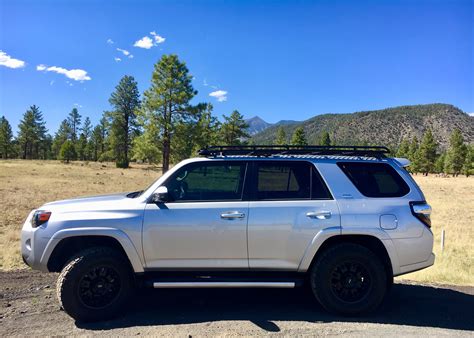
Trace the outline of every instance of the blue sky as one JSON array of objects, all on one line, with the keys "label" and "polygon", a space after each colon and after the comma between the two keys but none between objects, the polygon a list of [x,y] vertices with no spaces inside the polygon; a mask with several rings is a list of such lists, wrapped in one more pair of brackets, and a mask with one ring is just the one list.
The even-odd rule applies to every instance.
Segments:
[{"label": "blue sky", "polygon": [[185,62],[195,78],[194,86],[200,92],[193,102],[213,102],[217,115],[228,114],[235,108],[247,117],[257,115],[270,122],[286,119],[302,120],[321,113],[345,113],[401,105],[440,102],[453,104],[467,112],[474,112],[474,71],[473,2],[469,1],[158,1],[84,1],[0,0],[0,115],[5,115],[15,129],[23,113],[32,103],[40,106],[52,134],[75,104],[83,116],[89,116],[95,124],[103,111],[109,109],[108,98],[121,77],[127,74],[135,77],[142,93],[149,85],[153,66],[163,54],[176,53]]}]

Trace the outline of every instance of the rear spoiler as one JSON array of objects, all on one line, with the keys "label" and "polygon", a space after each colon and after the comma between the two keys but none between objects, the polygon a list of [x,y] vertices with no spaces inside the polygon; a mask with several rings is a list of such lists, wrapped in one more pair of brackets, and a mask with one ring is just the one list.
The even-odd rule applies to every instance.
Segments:
[{"label": "rear spoiler", "polygon": [[394,160],[399,166],[404,168],[410,166],[411,163],[410,160],[409,160],[405,158],[393,158]]}]

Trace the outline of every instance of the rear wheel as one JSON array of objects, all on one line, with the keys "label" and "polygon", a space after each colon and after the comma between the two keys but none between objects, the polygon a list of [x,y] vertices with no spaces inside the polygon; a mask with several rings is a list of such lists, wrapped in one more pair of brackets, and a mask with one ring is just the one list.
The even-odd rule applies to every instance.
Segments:
[{"label": "rear wheel", "polygon": [[384,266],[378,257],[371,251],[365,247],[356,244],[346,243],[337,245],[325,251],[319,259],[315,263],[310,271],[310,278],[312,291],[317,299],[326,310],[334,313],[346,315],[358,315],[370,312],[376,309],[381,303],[385,296],[387,288],[387,276]]},{"label": "rear wheel", "polygon": [[128,262],[122,254],[110,248],[98,247],[85,250],[70,260],[68,264],[64,267],[57,281],[57,296],[63,308],[70,316],[79,321],[98,321],[112,318],[118,315],[127,301],[132,290],[132,273]]}]

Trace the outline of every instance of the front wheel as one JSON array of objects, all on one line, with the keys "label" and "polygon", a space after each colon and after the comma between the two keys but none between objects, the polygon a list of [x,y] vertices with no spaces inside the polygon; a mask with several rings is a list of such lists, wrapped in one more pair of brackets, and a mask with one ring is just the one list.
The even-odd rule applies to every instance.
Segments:
[{"label": "front wheel", "polygon": [[97,247],[84,250],[74,257],[69,262],[63,269],[57,281],[57,293],[58,299],[63,308],[70,316],[79,321],[98,321],[112,318],[118,315],[127,301],[132,290],[132,276],[128,261],[118,251],[105,247]]},{"label": "front wheel", "polygon": [[352,316],[364,314],[373,311],[380,305],[384,298],[387,290],[387,278],[385,269],[379,258],[370,250],[365,247],[356,244],[344,243],[335,246],[325,251],[313,266],[310,272],[311,288],[316,298],[325,309],[333,313]]}]

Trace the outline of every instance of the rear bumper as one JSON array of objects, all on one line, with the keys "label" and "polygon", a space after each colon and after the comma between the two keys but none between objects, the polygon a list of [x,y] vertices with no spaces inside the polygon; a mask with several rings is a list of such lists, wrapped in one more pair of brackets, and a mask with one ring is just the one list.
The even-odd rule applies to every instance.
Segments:
[{"label": "rear bumper", "polygon": [[399,271],[401,272],[395,276],[397,276],[401,275],[420,270],[424,269],[433,265],[435,261],[435,256],[432,252],[428,260],[421,262],[418,263],[401,266],[400,267]]}]

